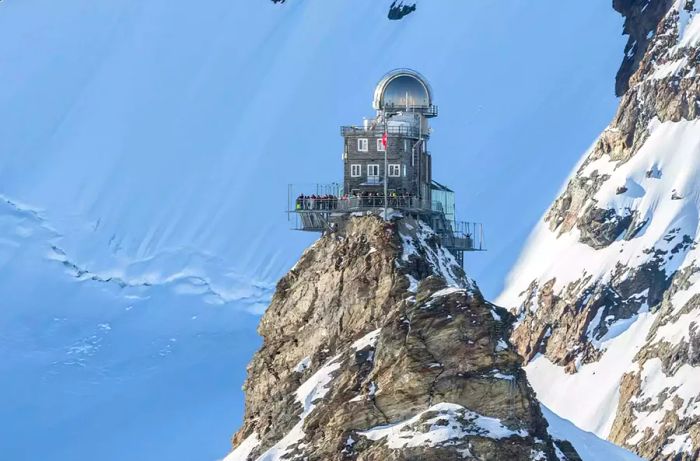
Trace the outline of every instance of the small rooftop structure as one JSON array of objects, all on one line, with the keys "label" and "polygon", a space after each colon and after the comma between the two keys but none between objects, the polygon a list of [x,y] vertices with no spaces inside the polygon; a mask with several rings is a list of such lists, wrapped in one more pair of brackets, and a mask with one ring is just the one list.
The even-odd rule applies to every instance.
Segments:
[{"label": "small rooftop structure", "polygon": [[432,156],[427,146],[431,131],[428,120],[437,116],[438,111],[433,101],[433,92],[427,80],[417,72],[410,69],[397,69],[386,74],[379,82],[374,93],[373,106],[377,115],[358,126],[343,126],[340,131],[344,142],[343,154],[344,174],[342,183],[335,183],[302,187],[290,185],[288,193],[288,213],[295,215],[295,229],[322,233],[349,214],[381,211],[386,219],[390,209],[423,220],[439,235],[444,246],[463,264],[463,252],[484,250],[482,224],[456,221],[455,194],[451,189],[432,179]]},{"label": "small rooftop structure", "polygon": [[386,74],[380,81],[375,90],[373,104],[373,108],[379,112],[392,113],[410,111],[420,113],[427,117],[437,117],[437,107],[433,105],[433,93],[428,81],[419,73],[410,69],[396,69]]}]

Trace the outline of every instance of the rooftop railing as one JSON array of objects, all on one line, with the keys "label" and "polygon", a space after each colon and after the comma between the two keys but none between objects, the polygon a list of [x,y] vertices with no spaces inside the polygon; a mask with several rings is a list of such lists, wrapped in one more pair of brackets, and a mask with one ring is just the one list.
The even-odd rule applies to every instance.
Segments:
[{"label": "rooftop railing", "polygon": [[[362,126],[341,126],[341,136],[356,136],[381,137],[385,131],[385,127],[381,125],[380,125],[366,127]],[[391,137],[404,136],[404,137],[419,138],[421,135],[420,128],[413,126],[391,126],[386,127],[387,135]],[[428,133],[421,133],[425,136],[428,136]]]},{"label": "rooftop railing", "polygon": [[387,112],[391,113],[408,112],[417,112],[422,114],[426,117],[434,117],[438,115],[438,107],[434,105],[427,106],[421,105],[398,105],[386,104],[383,109]]}]

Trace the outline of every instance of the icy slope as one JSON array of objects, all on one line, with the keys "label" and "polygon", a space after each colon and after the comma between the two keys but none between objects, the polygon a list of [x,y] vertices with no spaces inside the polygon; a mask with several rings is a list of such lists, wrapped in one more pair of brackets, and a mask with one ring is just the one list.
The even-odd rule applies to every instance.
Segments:
[{"label": "icy slope", "polygon": [[[86,272],[70,262],[70,257],[60,249],[61,237],[39,213],[5,200],[0,201],[0,260],[2,264],[0,328],[0,406],[4,420],[0,448],[4,459],[23,460],[47,459],[66,460],[93,459],[97,452],[104,460],[151,460],[163,456],[173,459],[214,459],[227,448],[228,426],[236,422],[231,413],[240,412],[241,395],[235,391],[243,377],[245,361],[259,341],[254,332],[255,318],[242,310],[227,309],[228,304],[210,303],[211,291],[200,279],[184,275],[156,284],[133,283]],[[235,303],[243,307],[253,300],[240,299]]]},{"label": "icy slope", "polygon": [[692,2],[669,2],[667,12],[649,34],[650,44],[621,101],[619,113],[573,172],[564,190],[534,231],[498,303],[514,308],[519,317],[512,339],[530,362],[528,373],[542,403],[579,426],[630,448],[651,459],[696,459],[700,450],[700,361],[697,356],[700,291],[697,241],[700,233],[700,81],[697,75],[700,16]]}]

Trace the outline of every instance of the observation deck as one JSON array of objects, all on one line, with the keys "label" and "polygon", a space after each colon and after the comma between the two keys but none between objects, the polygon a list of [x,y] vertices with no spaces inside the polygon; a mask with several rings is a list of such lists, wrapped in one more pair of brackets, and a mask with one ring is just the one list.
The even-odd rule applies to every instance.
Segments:
[{"label": "observation deck", "polygon": [[[322,233],[331,229],[333,223],[338,221],[349,215],[358,216],[369,214],[382,214],[385,207],[385,196],[376,194],[354,195],[344,195],[341,184],[328,184],[303,188],[289,184],[287,213],[293,229],[297,230]],[[392,194],[386,198],[389,213],[397,212],[423,220],[427,224],[436,232],[443,246],[455,255],[459,263],[463,265],[463,252],[485,251],[484,232],[482,223],[456,221],[448,218],[442,202],[422,199],[408,195]],[[299,190],[311,191],[305,193]]]}]

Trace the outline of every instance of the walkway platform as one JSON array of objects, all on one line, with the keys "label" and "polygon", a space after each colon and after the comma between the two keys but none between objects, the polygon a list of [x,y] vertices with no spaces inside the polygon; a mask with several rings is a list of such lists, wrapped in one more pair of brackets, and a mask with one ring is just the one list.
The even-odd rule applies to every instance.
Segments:
[{"label": "walkway platform", "polygon": [[[336,195],[332,193],[341,190],[326,186],[318,188],[319,193],[306,195],[302,199],[292,193],[294,188],[291,185],[287,211],[293,229],[303,231],[323,233],[331,228],[333,223],[340,221],[349,215],[384,214],[384,196],[350,196]],[[411,196],[388,196],[388,214],[398,212],[405,216],[411,216],[422,220],[432,228],[439,237],[442,245],[453,253],[462,265],[464,252],[485,251],[484,232],[482,223],[447,220],[439,202],[431,202]]]}]

